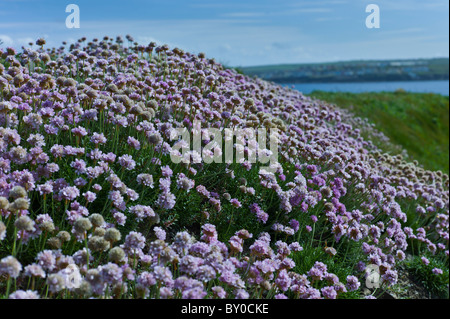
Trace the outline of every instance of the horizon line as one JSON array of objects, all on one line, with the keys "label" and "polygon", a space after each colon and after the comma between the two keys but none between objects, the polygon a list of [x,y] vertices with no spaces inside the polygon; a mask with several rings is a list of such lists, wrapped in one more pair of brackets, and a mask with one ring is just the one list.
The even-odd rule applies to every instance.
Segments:
[{"label": "horizon line", "polygon": [[338,60],[334,61],[312,62],[305,62],[291,63],[269,64],[249,65],[243,66],[244,65],[233,66],[229,67],[236,68],[255,68],[259,67],[278,66],[292,66],[303,65],[334,64],[339,63],[362,62],[378,62],[382,61],[386,62],[391,61],[407,61],[428,60],[432,60],[445,59],[450,60],[450,56],[442,56],[440,57],[428,57],[406,58],[401,58],[393,59],[389,58],[383,59],[384,58],[378,59],[364,59]]}]

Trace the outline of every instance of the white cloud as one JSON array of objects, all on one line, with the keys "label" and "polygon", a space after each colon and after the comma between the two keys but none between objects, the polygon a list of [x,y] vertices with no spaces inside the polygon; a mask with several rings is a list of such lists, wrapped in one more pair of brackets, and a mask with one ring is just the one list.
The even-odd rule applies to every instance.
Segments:
[{"label": "white cloud", "polygon": [[346,4],[350,1],[344,0],[324,0],[320,1],[305,1],[297,2],[290,4],[293,6],[297,6],[320,5],[324,6],[340,4]]},{"label": "white cloud", "polygon": [[427,29],[415,27],[413,28],[408,28],[393,30],[384,31],[384,30],[379,34],[386,35],[403,34],[416,33],[420,33],[426,30]]},{"label": "white cloud", "polygon": [[138,35],[135,40],[139,43],[146,44],[151,43],[149,42],[162,43],[160,40],[150,36],[144,36]]},{"label": "white cloud", "polygon": [[[301,42],[307,42],[308,37],[293,26],[272,26],[263,22],[244,19],[225,19],[193,20],[125,21],[113,21],[91,22],[85,21],[82,28],[82,34],[91,37],[98,36],[98,30],[107,30],[110,35],[124,34],[129,33],[139,42],[145,44],[151,41],[168,44],[172,47],[176,46],[195,53],[203,52],[219,61],[225,61],[230,65],[238,65],[263,64],[270,60],[274,61],[281,52],[280,45],[286,47],[294,47]],[[277,43],[269,49],[265,49],[266,44]],[[302,59],[295,52],[291,59]],[[292,55],[290,52],[286,52],[286,56]]]},{"label": "white cloud", "polygon": [[[390,0],[377,0],[377,4],[381,10],[404,11],[418,11],[427,10],[438,11],[446,9],[446,7],[448,11],[449,4],[448,0],[429,0],[425,1],[419,0],[398,0],[394,1]],[[364,0],[368,3],[373,3],[373,0]]]},{"label": "white cloud", "polygon": [[234,12],[232,13],[228,13],[222,14],[222,17],[243,18],[248,18],[265,16],[265,13],[261,12]]},{"label": "white cloud", "polygon": [[17,44],[20,45],[24,46],[28,46],[29,43],[35,43],[36,39],[34,39],[30,37],[21,37],[23,38],[18,38],[16,41]]},{"label": "white cloud", "polygon": [[6,46],[13,46],[14,42],[12,38],[7,35],[1,34],[0,35],[0,39],[3,44],[1,45]]},{"label": "white cloud", "polygon": [[314,20],[314,21],[319,22],[323,22],[336,21],[343,20],[343,17],[337,16],[330,16],[328,17],[319,17],[315,19]]},{"label": "white cloud", "polygon": [[290,13],[296,14],[297,13],[328,13],[333,11],[333,9],[328,7],[318,7],[316,8],[306,8],[296,9],[288,11]]}]

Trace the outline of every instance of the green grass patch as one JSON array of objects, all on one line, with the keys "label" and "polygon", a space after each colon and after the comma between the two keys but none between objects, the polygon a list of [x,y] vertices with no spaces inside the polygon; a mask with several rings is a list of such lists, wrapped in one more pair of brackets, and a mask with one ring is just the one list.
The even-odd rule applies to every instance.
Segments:
[{"label": "green grass patch", "polygon": [[[339,106],[349,110],[357,116],[364,118],[375,124],[377,129],[385,134],[393,143],[401,146],[408,152],[411,161],[416,160],[426,169],[449,173],[449,97],[430,93],[407,93],[402,91],[394,92],[366,93],[354,93],[313,91],[310,96]],[[385,151],[383,145],[376,145]]]},{"label": "green grass patch", "polygon": [[[442,298],[449,299],[449,279],[448,262],[448,258],[438,258],[442,256],[427,256],[430,262],[427,266],[424,262],[423,263],[420,256],[415,256],[408,260],[405,264],[409,272],[413,275],[414,279],[421,283],[435,298]],[[443,269],[443,274],[437,274],[432,271],[436,268]]]}]

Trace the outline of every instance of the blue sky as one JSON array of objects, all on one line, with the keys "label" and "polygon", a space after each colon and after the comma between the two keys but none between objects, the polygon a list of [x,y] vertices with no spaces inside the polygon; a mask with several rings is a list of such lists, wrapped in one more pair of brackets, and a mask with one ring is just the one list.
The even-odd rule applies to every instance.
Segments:
[{"label": "blue sky", "polygon": [[[6,46],[20,47],[40,37],[46,37],[48,45],[59,46],[62,41],[73,41],[83,36],[89,38],[130,34],[139,42],[145,44],[152,41],[162,44],[167,43],[172,47],[177,46],[191,52],[204,52],[218,61],[231,66],[243,66],[288,63],[305,63],[350,60],[445,57],[449,57],[449,0],[249,0],[159,0],[0,0],[0,37]],[[72,2],[80,7],[81,29],[66,29],[65,22],[67,15],[64,8]],[[365,25],[367,5],[374,3],[381,8],[381,29],[368,29]]]}]

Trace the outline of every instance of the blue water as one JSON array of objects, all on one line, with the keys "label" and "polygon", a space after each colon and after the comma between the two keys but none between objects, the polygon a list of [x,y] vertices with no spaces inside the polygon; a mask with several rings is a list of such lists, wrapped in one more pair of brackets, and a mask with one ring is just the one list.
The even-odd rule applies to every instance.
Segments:
[{"label": "blue water", "polygon": [[317,90],[332,92],[349,92],[353,93],[372,92],[377,92],[386,91],[391,92],[401,88],[408,92],[423,93],[434,93],[449,96],[449,80],[444,80],[440,81],[415,81],[393,82],[372,82],[350,83],[306,83],[284,84],[282,85],[285,86],[293,87],[297,90],[305,94],[311,93],[312,91]]}]

